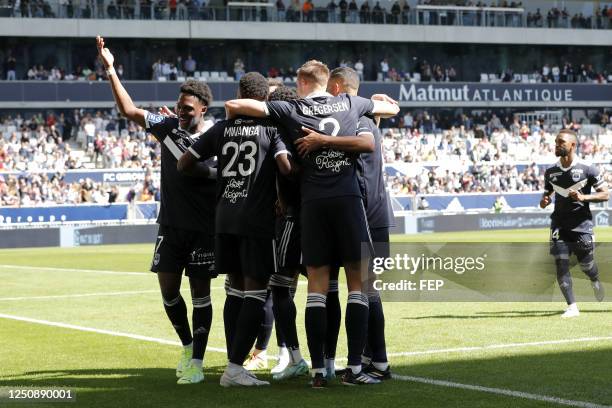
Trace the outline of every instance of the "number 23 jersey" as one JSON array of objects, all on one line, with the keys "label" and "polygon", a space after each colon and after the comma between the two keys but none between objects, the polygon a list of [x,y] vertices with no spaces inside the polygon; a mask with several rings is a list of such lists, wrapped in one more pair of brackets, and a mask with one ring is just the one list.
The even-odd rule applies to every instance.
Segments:
[{"label": "number 23 jersey", "polygon": [[239,117],[234,119],[221,121],[216,124],[203,135],[188,149],[199,161],[216,155],[218,160],[217,187],[217,203],[215,229],[216,233],[266,237],[274,237],[274,203],[277,197],[275,181],[277,168],[275,158],[280,154],[288,153],[277,126],[269,119]]}]

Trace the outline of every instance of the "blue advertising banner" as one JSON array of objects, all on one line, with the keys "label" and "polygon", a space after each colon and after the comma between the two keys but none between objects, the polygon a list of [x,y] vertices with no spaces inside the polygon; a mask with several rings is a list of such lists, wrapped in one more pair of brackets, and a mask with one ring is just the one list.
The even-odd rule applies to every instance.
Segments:
[{"label": "blue advertising banner", "polygon": [[[544,107],[561,106],[592,107],[603,107],[612,106],[612,84],[572,83],[501,83],[425,82],[421,83],[379,82],[363,82],[360,88],[360,95],[368,97],[376,93],[385,93],[398,100],[401,106],[409,107],[428,106],[444,107],[463,106],[469,107],[490,106],[510,107],[515,106]],[[0,83],[0,107],[24,107],[24,103],[52,107],[101,107],[114,105],[111,91],[107,81],[85,82],[12,81]],[[181,82],[125,81],[124,85],[136,103],[157,105],[175,103]],[[223,102],[236,97],[237,82],[209,82],[214,98],[213,106],[222,106]]]}]

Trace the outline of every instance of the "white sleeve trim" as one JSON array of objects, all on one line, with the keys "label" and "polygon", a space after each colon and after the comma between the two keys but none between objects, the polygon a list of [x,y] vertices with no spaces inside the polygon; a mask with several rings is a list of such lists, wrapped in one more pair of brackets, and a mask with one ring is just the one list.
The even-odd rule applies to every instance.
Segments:
[{"label": "white sleeve trim", "polygon": [[373,132],[372,132],[368,130],[369,131],[358,131],[357,136],[363,135],[364,134],[369,134],[373,136]]},{"label": "white sleeve trim", "polygon": [[279,151],[274,154],[274,158],[275,158],[279,155],[283,154],[287,154],[288,156],[292,156],[290,152],[287,150],[281,150]]},{"label": "white sleeve trim", "polygon": [[196,159],[200,159],[201,158],[201,154],[200,156],[192,147],[189,147],[188,150]]},{"label": "white sleeve trim", "polygon": [[270,116],[269,107],[268,109],[268,104],[266,102],[262,102],[264,103],[264,111],[266,116]]}]

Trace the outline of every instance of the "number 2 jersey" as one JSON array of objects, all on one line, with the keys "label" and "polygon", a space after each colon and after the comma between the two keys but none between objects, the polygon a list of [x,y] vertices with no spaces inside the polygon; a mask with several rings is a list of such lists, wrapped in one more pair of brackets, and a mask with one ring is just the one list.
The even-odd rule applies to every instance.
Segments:
[{"label": "number 2 jersey", "polygon": [[215,230],[217,234],[230,234],[260,237],[274,237],[274,204],[276,200],[276,177],[277,167],[275,158],[280,154],[288,154],[286,147],[282,141],[279,129],[270,119],[239,117],[238,118],[219,122],[207,131],[189,150],[199,160],[217,155],[218,160],[217,185],[217,201]]},{"label": "number 2 jersey", "polygon": [[[292,142],[305,135],[302,126],[316,131],[323,134],[335,136],[353,136],[357,134],[357,128],[360,117],[366,114],[370,114],[375,107],[371,100],[346,94],[341,94],[335,97],[324,92],[310,95],[306,98],[288,101],[270,101],[266,103],[269,117],[278,122],[289,132],[288,137]],[[362,196],[357,179],[355,161],[359,155],[331,149],[322,149],[311,153],[302,161],[301,192],[302,202],[325,198],[347,196]]]},{"label": "number 2 jersey", "polygon": [[576,201],[569,197],[569,190],[577,191],[583,194],[590,194],[592,188],[597,189],[603,187],[606,183],[601,172],[594,166],[588,164],[583,161],[576,158],[568,168],[563,168],[560,162],[545,171],[545,190],[550,193],[555,192],[555,197],[554,210],[551,216],[553,227],[580,232],[592,233],[593,229],[592,215],[588,203]]},{"label": "number 2 jersey", "polygon": [[[146,130],[158,140],[161,146],[161,197],[160,210],[157,221],[161,225],[165,225],[188,230],[202,231],[214,234],[216,180],[212,179],[207,179],[183,175],[177,171],[177,161],[185,151],[201,137],[201,133],[191,134],[179,127],[178,119],[147,112],[145,118]],[[210,161],[206,163],[214,167],[214,162]]]}]

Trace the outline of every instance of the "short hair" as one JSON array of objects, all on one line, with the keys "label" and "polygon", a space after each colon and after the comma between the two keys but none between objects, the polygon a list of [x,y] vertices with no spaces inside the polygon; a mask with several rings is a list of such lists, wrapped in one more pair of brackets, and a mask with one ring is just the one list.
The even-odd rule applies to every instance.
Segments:
[{"label": "short hair", "polygon": [[206,83],[193,79],[189,79],[182,84],[180,88],[180,92],[186,94],[194,96],[200,100],[204,105],[208,107],[212,101],[213,98],[211,89]]},{"label": "short hair", "polygon": [[577,143],[578,140],[577,133],[574,131],[570,129],[564,128],[566,129],[561,129],[556,136],[565,135],[563,134],[571,136]]},{"label": "short hair", "polygon": [[270,87],[275,86],[279,87],[283,85],[283,81],[282,78],[276,77],[274,78],[268,78],[268,86]]},{"label": "short hair", "polygon": [[259,100],[264,101],[267,99],[269,89],[267,80],[260,73],[256,72],[249,72],[242,76],[239,82],[239,89],[241,98],[247,98]]},{"label": "short hair", "polygon": [[305,63],[297,70],[297,74],[298,78],[301,78],[315,83],[320,86],[325,87],[329,78],[329,70],[327,65],[317,60],[310,60]]},{"label": "short hair", "polygon": [[287,101],[292,100],[299,99],[299,96],[294,88],[281,85],[276,88],[273,92],[269,94],[268,99],[270,101]]},{"label": "short hair", "polygon": [[338,67],[331,71],[330,76],[330,80],[336,80],[342,83],[344,87],[356,92],[359,88],[360,82],[359,77],[357,73],[354,69],[347,67]]}]

